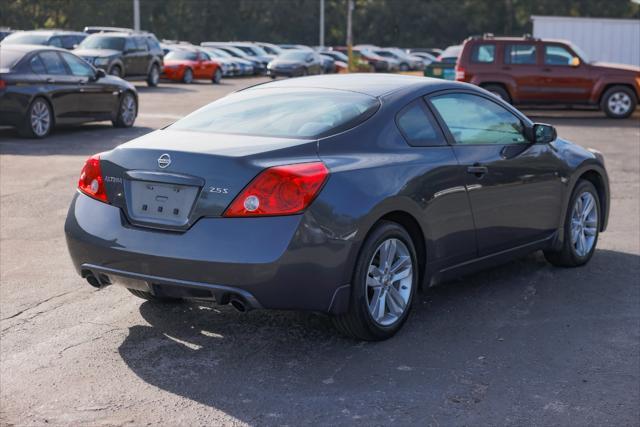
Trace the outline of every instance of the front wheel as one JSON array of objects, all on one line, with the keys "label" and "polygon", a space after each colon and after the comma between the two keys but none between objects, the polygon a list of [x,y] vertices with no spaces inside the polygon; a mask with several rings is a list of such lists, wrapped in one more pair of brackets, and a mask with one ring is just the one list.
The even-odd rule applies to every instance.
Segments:
[{"label": "front wheel", "polygon": [[220,69],[216,69],[216,70],[213,75],[212,79],[212,83],[216,84],[220,84],[220,83],[222,79],[222,73]]},{"label": "front wheel", "polygon": [[413,298],[418,282],[418,267],[415,249],[411,238],[405,229],[395,222],[383,221],[374,228],[366,240],[357,261],[352,283],[350,305],[347,313],[333,318],[335,326],[344,334],[357,339],[372,341],[384,340],[393,336],[403,325],[409,314]]},{"label": "front wheel", "polygon": [[187,84],[191,84],[193,81],[193,73],[191,69],[189,68],[187,68],[184,72],[183,79],[183,83]]},{"label": "front wheel", "polygon": [[595,250],[599,234],[600,216],[601,208],[597,190],[591,182],[584,180],[580,180],[573,191],[565,219],[564,228],[563,244],[560,250],[550,250],[544,251],[545,258],[553,265],[563,267],[576,267],[586,264],[591,258]]},{"label": "front wheel", "polygon": [[147,80],[147,82],[148,86],[152,87],[156,87],[158,84],[160,75],[160,71],[158,66],[154,64],[151,68],[148,75]]},{"label": "front wheel", "polygon": [[114,127],[125,128],[133,126],[137,115],[137,102],[135,97],[131,92],[126,92],[121,98],[117,114],[116,119],[112,121]]}]

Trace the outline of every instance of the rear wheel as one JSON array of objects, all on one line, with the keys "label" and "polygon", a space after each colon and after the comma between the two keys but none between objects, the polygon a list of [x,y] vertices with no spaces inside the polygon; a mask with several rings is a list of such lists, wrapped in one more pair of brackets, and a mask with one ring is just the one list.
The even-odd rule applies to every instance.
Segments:
[{"label": "rear wheel", "polygon": [[347,313],[333,318],[335,326],[343,333],[354,338],[371,341],[383,340],[391,337],[400,329],[408,317],[418,280],[417,262],[415,248],[409,235],[405,229],[395,222],[383,221],[374,228],[366,240],[357,261],[353,277],[349,309]]},{"label": "rear wheel", "polygon": [[216,70],[213,75],[212,79],[212,83],[217,84],[218,84],[221,82],[222,78],[222,72],[220,69],[216,69]]},{"label": "rear wheel", "polygon": [[133,126],[137,115],[137,102],[135,97],[131,92],[126,92],[121,98],[119,107],[116,119],[112,121],[114,127],[124,128]]},{"label": "rear wheel", "polygon": [[163,297],[159,297],[152,294],[148,292],[128,288],[129,292],[138,297],[152,302],[163,303],[178,303],[183,300],[179,298]]},{"label": "rear wheel", "polygon": [[634,111],[637,103],[635,95],[630,88],[623,86],[614,86],[607,90],[602,97],[601,104],[601,108],[609,118],[628,118]]},{"label": "rear wheel", "polygon": [[187,68],[184,72],[183,79],[182,78],[183,83],[188,84],[189,84],[193,82],[193,73],[191,69]]},{"label": "rear wheel", "polygon": [[51,131],[53,123],[53,112],[48,102],[43,98],[36,98],[29,107],[23,125],[18,128],[18,130],[21,136],[31,138],[45,138]]},{"label": "rear wheel", "polygon": [[564,267],[576,267],[586,264],[591,258],[595,250],[599,234],[600,204],[597,190],[591,182],[584,180],[580,180],[574,189],[567,212],[564,225],[563,247],[556,251],[544,251],[545,258],[553,265]]},{"label": "rear wheel", "polygon": [[496,96],[509,103],[511,103],[511,99],[509,95],[509,94],[505,88],[499,85],[487,85],[482,87]]},{"label": "rear wheel", "polygon": [[159,65],[153,64],[148,74],[147,81],[148,86],[152,87],[156,87],[158,85],[160,74],[160,70],[158,66]]}]

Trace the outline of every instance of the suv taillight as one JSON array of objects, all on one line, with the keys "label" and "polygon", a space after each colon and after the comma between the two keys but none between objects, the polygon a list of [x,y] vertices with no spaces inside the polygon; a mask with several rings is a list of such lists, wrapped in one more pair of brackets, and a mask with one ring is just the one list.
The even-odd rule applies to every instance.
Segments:
[{"label": "suv taillight", "polygon": [[466,77],[465,73],[465,69],[461,66],[457,64],[456,63],[455,70],[455,77],[456,81],[465,81],[465,77]]},{"label": "suv taillight", "polygon": [[248,186],[237,196],[224,213],[224,217],[242,217],[288,215],[300,213],[306,209],[316,197],[329,175],[329,171],[322,162],[312,162],[272,167],[265,170],[252,180]]},{"label": "suv taillight", "polygon": [[5,89],[7,85],[5,81],[1,79],[0,80],[0,90]]},{"label": "suv taillight", "polygon": [[108,202],[107,195],[105,189],[104,180],[101,172],[100,161],[100,156],[97,154],[92,156],[86,161],[81,173],[77,188],[83,193],[93,198],[104,202]]}]

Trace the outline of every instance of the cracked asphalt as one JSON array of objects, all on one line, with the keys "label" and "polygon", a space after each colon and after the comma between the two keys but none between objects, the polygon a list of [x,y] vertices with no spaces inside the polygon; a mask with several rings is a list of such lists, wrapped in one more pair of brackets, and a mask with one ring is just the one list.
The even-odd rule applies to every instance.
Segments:
[{"label": "cracked asphalt", "polygon": [[257,311],[241,314],[231,308],[191,303],[159,306],[140,300],[115,285],[97,292],[77,276],[67,254],[62,225],[84,160],[91,154],[105,150],[164,125],[226,93],[263,80],[239,78],[219,86],[164,84],[155,90],[140,86],[141,112],[134,128],[124,130],[102,123],[58,130],[47,140],[22,140],[11,129],[0,129],[0,425],[206,425],[219,424],[280,425],[325,424],[466,426],[494,425],[635,426],[640,425],[640,114],[623,121],[609,120],[596,111],[528,111],[536,120],[555,124],[561,136],[604,152],[611,180],[612,200],[610,223],[590,264],[580,269],[559,269],[548,265],[538,253],[502,266],[419,293],[411,318],[398,336],[383,343],[361,343],[340,337],[323,316],[303,313]]}]

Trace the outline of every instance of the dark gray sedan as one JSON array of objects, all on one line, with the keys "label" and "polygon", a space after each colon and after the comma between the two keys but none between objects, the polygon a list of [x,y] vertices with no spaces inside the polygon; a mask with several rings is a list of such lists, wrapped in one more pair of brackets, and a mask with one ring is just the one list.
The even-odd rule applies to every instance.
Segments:
[{"label": "dark gray sedan", "polygon": [[609,206],[609,185],[602,155],[557,137],[552,126],[534,123],[511,106],[477,86],[420,77],[352,74],[301,78],[254,86],[216,101],[169,126],[87,159],[65,225],[68,247],[78,273],[96,288],[119,282],[137,296],[158,302],[205,298],[243,310],[260,308],[306,310],[328,313],[342,332],[363,340],[382,340],[395,334],[405,322],[418,289],[541,249],[552,264],[569,268],[586,264],[594,253],[599,233],[606,229]]}]

